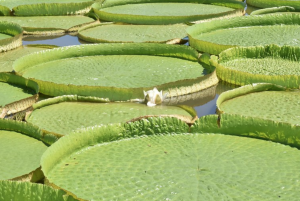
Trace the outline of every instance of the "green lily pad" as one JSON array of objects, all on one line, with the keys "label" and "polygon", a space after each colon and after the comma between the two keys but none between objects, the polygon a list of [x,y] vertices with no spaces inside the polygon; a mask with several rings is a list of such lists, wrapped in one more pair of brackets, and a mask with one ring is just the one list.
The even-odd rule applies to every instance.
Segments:
[{"label": "green lily pad", "polygon": [[299,103],[300,95],[300,90],[290,91],[285,91],[285,88],[280,87],[272,84],[260,83],[261,84],[246,85],[242,87],[225,92],[220,95],[217,101],[217,105],[219,112],[260,118],[272,120],[278,122],[285,122],[296,125],[300,125],[300,101]]},{"label": "green lily pad", "polygon": [[42,174],[39,168],[40,166],[40,160],[42,155],[47,148],[47,147],[41,140],[43,136],[42,132],[36,127],[32,125],[17,121],[7,120],[0,119],[0,158],[1,162],[0,171],[0,180],[12,180],[32,181],[34,182],[39,180],[42,178]]},{"label": "green lily pad", "polygon": [[270,46],[242,47],[233,48],[223,51],[219,56],[219,60],[213,56],[210,63],[217,69],[217,74],[219,78],[227,82],[238,85],[243,85],[263,82],[276,84],[290,88],[294,88],[298,89],[300,85],[300,63],[298,59],[300,56],[300,48],[287,46],[280,47],[276,45],[268,45]]},{"label": "green lily pad", "polygon": [[0,92],[1,96],[0,103],[0,118],[2,118],[7,114],[15,113],[26,109],[36,102],[38,95],[39,89],[37,84],[33,81],[25,79],[22,77],[11,74],[4,73],[0,73]]},{"label": "green lily pad", "polygon": [[63,96],[45,100],[38,103],[33,106],[34,110],[26,120],[31,123],[48,132],[55,133],[59,135],[66,135],[75,130],[91,126],[125,122],[137,118],[147,116],[175,116],[190,123],[196,115],[192,117],[186,110],[173,106],[163,106],[149,107],[145,104],[131,103],[105,103],[107,100],[91,98],[87,98],[74,96]]},{"label": "green lily pad", "polygon": [[17,200],[28,201],[54,201],[52,200],[59,201],[75,201],[76,199],[69,195],[67,195],[65,191],[55,189],[46,185],[39,184],[27,182],[5,181],[0,181],[0,199],[3,200],[12,200],[19,201]]},{"label": "green lily pad", "polygon": [[83,28],[79,31],[78,37],[83,40],[90,42],[94,42],[98,43],[105,42],[151,42],[168,43],[175,42],[180,43],[181,39],[187,36],[187,34],[185,30],[188,26],[184,24],[166,25],[139,25],[111,24],[106,25],[97,25],[93,27]]},{"label": "green lily pad", "polygon": [[0,72],[12,72],[13,70],[12,65],[15,60],[23,56],[31,53],[48,49],[52,49],[58,46],[48,45],[25,45],[27,46],[23,46],[19,47],[16,49],[6,52],[0,54]]},{"label": "green lily pad", "polygon": [[92,0],[25,0],[27,1],[21,0],[0,0],[0,6],[5,7],[12,10],[15,15],[22,16],[31,16],[38,15],[36,16],[49,15],[75,15],[87,13],[91,9],[91,5],[95,2]]},{"label": "green lily pad", "polygon": [[298,0],[265,0],[247,0],[247,4],[260,8],[267,8],[279,6],[289,6],[293,7],[298,11],[300,11],[300,1]]},{"label": "green lily pad", "polygon": [[[22,45],[22,39],[23,31],[21,27],[17,24],[9,22],[4,21],[0,21],[0,53],[6,51],[17,48],[18,47]],[[0,18],[1,20],[1,16]]]},{"label": "green lily pad", "polygon": [[93,8],[94,12],[98,15],[101,20],[117,22],[123,22],[133,24],[169,24],[184,23],[188,22],[201,20],[224,16],[232,15],[236,16],[240,16],[244,14],[244,4],[241,2],[225,2],[219,3],[222,5],[215,5],[191,3],[187,2],[183,3],[178,3],[167,1],[162,1],[158,3],[151,3],[147,2],[142,2],[131,4],[121,5],[117,5],[110,7],[106,7],[102,8],[101,5],[95,5]]},{"label": "green lily pad", "polygon": [[[147,91],[156,87],[160,90],[168,92],[170,96],[177,96],[196,92],[214,85],[219,81],[214,72],[209,74],[204,75],[204,69],[198,62],[198,53],[191,48],[184,46],[176,46],[160,44],[98,44],[96,45],[85,45],[57,48],[39,53],[34,53],[23,57],[14,62],[14,70],[24,77],[37,81],[40,87],[40,92],[47,95],[54,96],[73,94],[88,96],[105,97],[113,101],[134,99],[144,97],[143,90]],[[35,56],[39,54],[38,58]],[[34,62],[32,58],[35,58]]]},{"label": "green lily pad", "polygon": [[83,16],[41,16],[19,17],[6,16],[4,17],[0,17],[0,22],[1,20],[5,21],[18,23],[24,30],[24,34],[56,34],[76,31],[81,27],[93,23],[97,24],[98,22],[91,18]]},{"label": "green lily pad", "polygon": [[215,54],[220,54],[222,51],[232,47],[239,46],[247,47],[250,46],[266,45],[275,44],[281,46],[285,45],[296,46],[300,46],[300,35],[298,34],[300,30],[300,13],[273,13],[275,14],[257,15],[249,16],[241,18],[227,19],[202,23],[188,28],[187,32],[189,36],[190,45],[200,51]]},{"label": "green lily pad", "polygon": [[170,120],[152,119],[125,125],[113,125],[88,129],[66,136],[49,148],[43,156],[41,161],[43,171],[50,184],[63,188],[80,198],[88,200],[134,199],[149,200],[223,200],[227,199],[234,200],[274,200],[279,197],[286,200],[292,199],[300,195],[298,190],[300,185],[297,181],[300,175],[297,170],[300,166],[300,159],[299,150],[285,145],[258,139],[211,133],[204,133],[198,132],[188,133],[187,127],[180,123],[176,126],[179,130],[174,130],[175,123]]},{"label": "green lily pad", "polygon": [[288,6],[282,6],[278,7],[275,7],[262,9],[256,10],[252,12],[251,11],[251,15],[259,15],[272,13],[279,12],[294,12],[295,10],[295,8]]}]

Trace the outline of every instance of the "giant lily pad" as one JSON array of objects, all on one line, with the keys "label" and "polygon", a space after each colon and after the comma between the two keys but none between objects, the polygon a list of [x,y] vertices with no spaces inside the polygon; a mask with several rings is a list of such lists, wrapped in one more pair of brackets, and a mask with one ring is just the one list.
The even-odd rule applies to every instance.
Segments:
[{"label": "giant lily pad", "polygon": [[52,200],[59,201],[73,201],[77,200],[75,199],[71,196],[66,194],[66,192],[62,190],[53,189],[53,188],[46,185],[38,184],[27,182],[5,181],[0,181],[0,200],[29,201],[54,201]]},{"label": "giant lily pad", "polygon": [[0,21],[0,52],[7,51],[18,47],[22,45],[22,39],[23,31],[21,27],[17,24],[9,22],[4,21]]},{"label": "giant lily pad", "polygon": [[232,1],[224,2],[226,1],[216,1],[215,4],[217,5],[202,4],[198,4],[191,0],[192,3],[186,2],[177,3],[169,0],[165,0],[154,3],[149,3],[149,1],[139,1],[138,3],[134,3],[123,5],[117,5],[109,7],[103,6],[103,8],[100,4],[96,4],[93,8],[94,12],[98,15],[101,20],[117,22],[122,22],[134,24],[171,24],[188,22],[201,20],[214,18],[224,16],[240,16],[244,14],[244,6],[245,6],[242,2]]},{"label": "giant lily pad", "polygon": [[25,45],[27,46],[22,46],[16,49],[6,52],[0,54],[0,72],[12,72],[13,70],[12,65],[15,60],[23,56],[34,52],[41,51],[47,49],[51,49],[56,47],[58,46],[48,45]]},{"label": "giant lily pad", "polygon": [[276,44],[280,46],[286,45],[295,46],[300,46],[300,37],[299,33],[300,27],[300,13],[275,13],[273,14],[257,15],[249,16],[241,18],[227,19],[202,23],[188,28],[187,32],[189,36],[190,45],[200,51],[215,54],[220,54],[222,51],[235,46],[245,46],[243,47],[262,45]]},{"label": "giant lily pad", "polygon": [[84,28],[80,29],[78,37],[83,40],[90,42],[94,42],[98,43],[105,42],[149,42],[170,43],[179,43],[182,38],[186,37],[187,34],[185,30],[188,26],[184,24],[166,25],[136,25],[114,24],[110,24],[108,25],[97,25],[92,27]]},{"label": "giant lily pad", "polygon": [[[181,122],[170,119],[150,119],[125,125],[113,125],[101,127],[94,127],[66,136],[49,148],[42,157],[42,169],[47,179],[50,184],[68,191],[79,198],[89,200],[115,200],[120,199],[137,200],[226,200],[274,200],[280,197],[286,201],[300,196],[299,189],[300,185],[297,181],[299,177],[300,159],[299,150],[285,145],[263,140],[208,132],[204,133],[199,129],[193,127],[193,133],[188,133],[188,127]],[[280,134],[286,134],[294,128],[291,128]],[[214,124],[218,127],[216,115]],[[259,131],[253,127],[251,132]],[[211,121],[202,123],[212,124]],[[276,125],[279,130],[281,125]]]},{"label": "giant lily pad", "polygon": [[47,146],[41,141],[43,137],[43,133],[36,127],[30,124],[22,122],[14,121],[10,120],[0,119],[0,158],[1,162],[0,171],[0,180],[13,180],[32,181],[34,182],[39,180],[42,178],[42,174],[39,168],[40,166],[40,160],[42,155],[47,148]]},{"label": "giant lily pad", "polygon": [[[105,124],[126,122],[136,118],[147,116],[175,116],[190,123],[196,115],[196,111],[192,116],[185,110],[179,107],[171,106],[164,106],[148,107],[144,104],[132,103],[104,103],[108,100],[103,99],[80,97],[81,96],[63,96],[45,100],[37,103],[33,106],[34,110],[26,120],[31,123],[48,132],[55,133],[59,135],[65,135],[70,133],[75,130],[92,126]],[[191,107],[190,110],[194,111]]]},{"label": "giant lily pad", "polygon": [[24,34],[56,34],[70,32],[74,32],[78,30],[79,28],[88,24],[95,23],[95,24],[100,23],[91,18],[83,16],[42,16],[20,17],[10,17],[6,16],[4,17],[0,17],[0,20],[18,23],[24,30]]},{"label": "giant lily pad", "polygon": [[26,109],[36,102],[38,95],[39,89],[37,84],[33,81],[25,79],[22,77],[11,74],[4,73],[0,73],[0,118],[2,118],[7,114],[15,113]]},{"label": "giant lily pad", "polygon": [[219,56],[219,60],[214,55],[211,60],[211,64],[216,67],[218,77],[227,82],[238,85],[243,85],[263,82],[276,84],[290,88],[300,88],[300,48],[287,46],[280,47],[276,45],[271,45],[269,46],[260,46],[243,48],[245,47],[237,47],[223,51]]},{"label": "giant lily pad", "polygon": [[[100,3],[102,4],[97,6],[101,6],[101,8],[110,7],[119,5],[134,4],[149,3],[149,0],[106,0]],[[244,0],[194,0],[191,2],[195,3],[208,4],[212,4],[221,5],[225,4],[234,3],[230,6],[235,7],[239,7],[240,5],[235,3],[238,1],[240,2],[244,2]],[[165,0],[153,1],[153,0],[151,1],[155,3],[158,2],[169,2],[169,3],[173,2],[180,3],[185,3],[190,2],[192,1],[182,0]]]},{"label": "giant lily pad", "polygon": [[16,60],[14,64],[14,70],[24,77],[37,81],[40,87],[40,92],[47,95],[54,96],[73,94],[88,96],[105,97],[113,101],[120,100],[126,100],[144,97],[143,90],[147,91],[156,87],[160,90],[168,91],[169,96],[177,96],[196,92],[214,85],[218,82],[215,72],[204,75],[204,69],[198,62],[198,53],[190,47],[159,44],[98,44],[96,45],[84,45],[58,48],[28,55]]},{"label": "giant lily pad", "polygon": [[95,2],[92,0],[25,0],[27,1],[21,0],[0,0],[0,6],[5,7],[8,9],[12,9],[14,14],[16,15],[23,16],[31,16],[38,15],[36,16],[49,15],[75,15],[87,13],[91,9],[91,5]]},{"label": "giant lily pad", "polygon": [[286,122],[291,124],[300,125],[300,101],[299,103],[300,95],[300,90],[290,91],[286,91],[285,88],[281,87],[277,85],[264,83],[259,83],[261,84],[246,85],[242,87],[225,92],[220,95],[217,101],[217,106],[220,113],[226,113],[260,118],[273,120],[279,122]]},{"label": "giant lily pad", "polygon": [[260,8],[268,8],[278,6],[289,6],[293,7],[298,11],[300,11],[300,1],[298,0],[247,0],[247,4]]}]

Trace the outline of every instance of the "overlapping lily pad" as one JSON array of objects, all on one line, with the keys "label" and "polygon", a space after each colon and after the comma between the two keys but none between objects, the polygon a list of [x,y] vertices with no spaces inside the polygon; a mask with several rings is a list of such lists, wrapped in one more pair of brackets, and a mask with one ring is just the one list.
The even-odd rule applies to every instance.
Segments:
[{"label": "overlapping lily pad", "polygon": [[13,69],[12,65],[15,60],[23,56],[31,53],[48,49],[52,49],[58,46],[48,45],[25,45],[27,46],[22,46],[16,49],[6,52],[0,54],[0,72],[12,72],[13,70]]},{"label": "overlapping lily pad", "polygon": [[26,120],[31,123],[48,132],[55,133],[61,136],[68,134],[75,130],[91,126],[125,122],[141,117],[150,116],[175,116],[189,123],[191,123],[196,116],[196,112],[191,107],[189,111],[194,111],[193,116],[187,111],[179,107],[171,106],[163,106],[149,107],[144,104],[134,103],[108,103],[108,100],[90,97],[71,96],[63,96],[45,100],[37,103],[33,106],[34,110]]},{"label": "overlapping lily pad", "polygon": [[279,122],[286,122],[295,125],[300,125],[300,101],[299,103],[300,95],[300,90],[288,91],[282,87],[277,85],[265,83],[260,83],[258,84],[248,85],[222,93],[219,97],[217,101],[217,106],[220,113],[225,113],[234,114],[272,120]]},{"label": "overlapping lily pad", "polygon": [[36,82],[29,80],[26,79],[22,77],[11,74],[5,73],[0,73],[0,118],[3,118],[5,115],[15,113],[26,109],[31,106],[34,102],[35,103],[38,97],[39,88]]},{"label": "overlapping lily pad", "polygon": [[227,82],[238,85],[243,85],[263,82],[276,84],[290,88],[294,88],[299,89],[300,85],[300,48],[296,47],[286,46],[280,47],[276,45],[269,45],[269,46],[241,47],[234,48],[223,51],[219,56],[219,59],[212,55],[211,64],[216,67],[218,77]]},{"label": "overlapping lily pad", "polygon": [[188,28],[187,32],[189,36],[190,45],[199,51],[219,55],[222,51],[235,46],[242,46],[246,47],[251,46],[275,44],[281,46],[285,45],[296,46],[300,46],[300,37],[299,33],[300,27],[300,13],[275,13],[273,14],[257,15],[240,18],[226,19],[202,23]]},{"label": "overlapping lily pad", "polygon": [[22,45],[22,41],[23,29],[17,24],[9,22],[4,21],[0,21],[0,53],[6,51],[16,48]]},{"label": "overlapping lily pad", "polygon": [[42,132],[36,127],[30,124],[22,122],[14,121],[10,120],[0,119],[0,158],[1,162],[0,171],[0,180],[11,180],[32,181],[34,182],[40,180],[43,176],[43,175],[40,169],[40,160],[42,155],[47,148],[47,146],[41,141],[44,137]]},{"label": "overlapping lily pad", "polygon": [[286,6],[281,6],[279,7],[275,7],[262,9],[254,10],[255,11],[251,12],[251,15],[259,15],[272,13],[279,12],[294,12],[295,10],[295,8],[294,7]]},{"label": "overlapping lily pad", "polygon": [[38,184],[27,182],[5,181],[0,181],[0,200],[29,201],[54,201],[52,200],[59,201],[75,201],[76,199],[69,195],[67,195],[65,191],[61,190],[54,189],[46,185]]},{"label": "overlapping lily pad", "polygon": [[[297,179],[300,175],[296,170],[300,168],[300,157],[298,149],[265,140],[219,134],[207,131],[203,132],[197,125],[192,129],[193,133],[188,133],[188,127],[184,123],[174,119],[164,119],[160,118],[144,120],[124,125],[114,125],[91,128],[66,136],[49,148],[42,157],[42,169],[49,183],[66,190],[80,198],[88,200],[134,199],[149,200],[222,200],[226,199],[235,200],[273,200],[279,197],[286,200],[292,199],[300,195],[298,190],[300,185]],[[217,122],[218,117],[216,115],[213,121],[202,121],[203,125],[214,124],[214,128],[218,127]],[[262,131],[253,127],[247,133]],[[291,128],[280,134],[284,135],[295,128]],[[277,125],[277,129],[281,129],[281,125]]]},{"label": "overlapping lily pad", "polygon": [[235,1],[214,1],[213,4],[200,4],[204,2],[197,3],[193,1],[177,2],[175,1],[165,0],[157,2],[152,2],[146,1],[128,2],[128,4],[120,3],[122,2],[113,3],[109,6],[109,2],[103,5],[99,4],[94,5],[93,8],[94,12],[98,15],[101,20],[117,22],[121,22],[135,24],[168,24],[183,23],[214,18],[218,17],[233,16],[240,16],[244,14],[244,10],[245,4],[241,2]]},{"label": "overlapping lily pad", "polygon": [[198,62],[198,53],[190,47],[159,44],[141,44],[108,44],[84,45],[58,48],[28,55],[16,60],[14,64],[14,70],[24,77],[35,80],[40,85],[40,92],[47,95],[54,96],[73,94],[87,96],[104,97],[114,101],[126,100],[144,97],[143,90],[147,91],[156,87],[171,96],[177,96],[196,92],[214,85],[218,82],[215,71],[206,75],[204,69]]},{"label": "overlapping lily pad", "polygon": [[169,43],[173,44],[174,43],[180,43],[182,38],[188,36],[185,30],[188,26],[184,24],[166,25],[143,25],[109,24],[100,25],[102,24],[91,27],[85,28],[85,27],[79,30],[78,37],[83,40],[90,42],[100,43],[105,42],[148,42]]},{"label": "overlapping lily pad", "polygon": [[24,0],[0,0],[0,6],[7,9],[11,9],[15,15],[24,16],[32,16],[37,15],[35,16],[52,15],[74,15],[83,14],[89,12],[91,8],[91,5],[96,1],[90,0]]},{"label": "overlapping lily pad", "polygon": [[289,6],[293,7],[298,11],[300,11],[300,1],[298,0],[247,0],[247,4],[260,8],[267,8],[279,6]]},{"label": "overlapping lily pad", "polygon": [[24,30],[24,34],[57,34],[69,32],[73,32],[78,31],[78,29],[89,24],[98,24],[99,22],[91,18],[83,16],[41,16],[19,17],[10,17],[6,16],[4,17],[0,17],[0,21],[3,20],[3,21],[14,22],[20,25]]}]

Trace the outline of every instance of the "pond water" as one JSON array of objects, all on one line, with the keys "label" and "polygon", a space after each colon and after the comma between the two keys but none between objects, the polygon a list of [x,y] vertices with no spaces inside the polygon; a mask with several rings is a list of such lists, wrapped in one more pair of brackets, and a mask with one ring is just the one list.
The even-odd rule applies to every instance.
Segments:
[{"label": "pond water", "polygon": [[[216,103],[217,99],[221,93],[239,86],[230,85],[223,82],[219,82],[218,86],[211,87],[210,89],[202,91],[201,92],[189,95],[186,97],[182,97],[178,100],[173,100],[174,103],[188,105],[193,107],[197,112],[198,117],[202,116],[216,113]],[[24,36],[23,41],[23,45],[34,44],[45,44],[61,46],[67,46],[84,44],[88,44],[88,42],[83,41],[79,39],[76,35],[72,35],[66,34],[67,35],[45,36],[40,37],[30,36]],[[248,6],[246,11],[246,15],[250,14],[253,11],[258,9],[253,7]]]}]

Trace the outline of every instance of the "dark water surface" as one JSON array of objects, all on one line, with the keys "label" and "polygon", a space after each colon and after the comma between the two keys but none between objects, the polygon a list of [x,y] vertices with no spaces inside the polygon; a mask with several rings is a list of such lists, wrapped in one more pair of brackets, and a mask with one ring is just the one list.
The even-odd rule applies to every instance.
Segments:
[{"label": "dark water surface", "polygon": [[[217,99],[221,93],[226,91],[238,87],[221,82],[219,84],[206,90],[193,94],[191,94],[186,97],[182,97],[177,100],[173,99],[172,101],[176,104],[182,104],[192,106],[197,112],[198,117],[210,114],[215,114],[216,110],[216,103]],[[23,41],[23,45],[34,44],[45,44],[61,46],[66,46],[86,44],[89,43],[78,39],[77,35],[70,35],[66,35],[46,36],[38,36],[40,37],[32,36],[24,36]],[[252,11],[257,10],[257,8],[252,7],[248,6],[246,11],[248,16]]]}]

